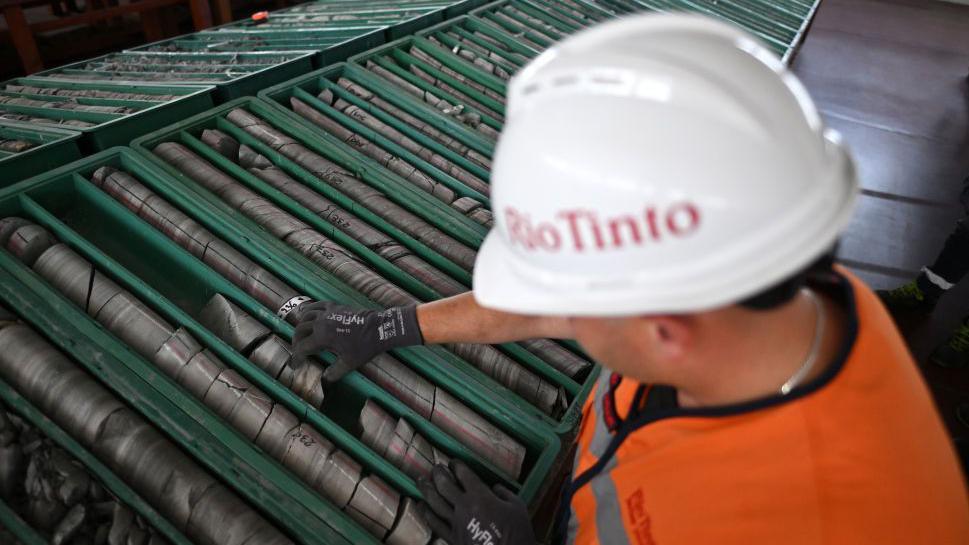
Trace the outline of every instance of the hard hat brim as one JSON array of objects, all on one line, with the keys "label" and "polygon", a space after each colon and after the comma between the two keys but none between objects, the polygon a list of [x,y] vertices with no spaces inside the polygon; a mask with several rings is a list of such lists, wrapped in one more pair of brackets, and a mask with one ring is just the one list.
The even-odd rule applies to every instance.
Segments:
[{"label": "hard hat brim", "polygon": [[493,229],[486,237],[477,254],[473,276],[473,290],[476,301],[483,307],[507,312],[531,315],[576,315],[589,314],[588,309],[584,312],[578,308],[584,294],[572,292],[572,297],[557,288],[543,285],[539,278],[535,278],[525,271],[527,267],[520,263],[520,258],[512,252],[497,231]]},{"label": "hard hat brim", "polygon": [[[477,254],[472,279],[474,296],[478,304],[486,308],[511,312],[535,313],[544,301],[532,301],[534,297],[529,290],[523,288],[520,277],[511,271],[510,262],[517,259],[508,248],[496,230],[492,229],[487,235]],[[520,301],[522,305],[509,305],[509,301]],[[521,301],[519,298],[530,300]]]}]

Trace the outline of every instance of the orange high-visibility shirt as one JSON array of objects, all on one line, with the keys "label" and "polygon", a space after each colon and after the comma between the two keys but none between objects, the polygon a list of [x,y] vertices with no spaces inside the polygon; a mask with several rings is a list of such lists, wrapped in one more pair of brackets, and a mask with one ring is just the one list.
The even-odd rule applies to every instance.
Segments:
[{"label": "orange high-visibility shirt", "polygon": [[814,381],[787,395],[716,409],[681,409],[674,407],[629,411],[633,405],[641,407],[651,390],[604,370],[588,401],[578,440],[566,542],[581,545],[661,545],[842,544],[969,545],[969,506],[964,479],[949,440],[926,387],[898,331],[871,289],[845,272],[833,288],[853,319],[841,360]]}]

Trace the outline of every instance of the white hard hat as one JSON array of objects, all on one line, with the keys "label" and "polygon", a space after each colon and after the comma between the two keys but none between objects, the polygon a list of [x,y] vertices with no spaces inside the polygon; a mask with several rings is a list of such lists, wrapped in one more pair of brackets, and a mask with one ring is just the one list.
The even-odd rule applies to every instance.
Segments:
[{"label": "white hard hat", "polygon": [[523,69],[510,83],[506,119],[493,162],[492,199],[496,223],[478,254],[474,275],[474,294],[482,306],[519,313],[586,316],[695,312],[735,303],[762,291],[798,272],[831,248],[848,221],[858,188],[853,165],[837,134],[825,128],[804,87],[773,53],[746,32],[714,20],[688,15],[648,15],[625,18],[580,32],[548,50]]}]

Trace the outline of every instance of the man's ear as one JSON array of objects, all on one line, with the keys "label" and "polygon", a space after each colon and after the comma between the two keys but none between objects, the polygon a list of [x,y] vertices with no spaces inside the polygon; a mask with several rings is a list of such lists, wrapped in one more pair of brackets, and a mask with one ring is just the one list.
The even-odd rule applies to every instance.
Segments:
[{"label": "man's ear", "polygon": [[681,359],[688,351],[694,339],[694,332],[691,322],[687,317],[670,315],[662,315],[658,316],[646,316],[641,318],[646,333],[643,339],[649,343],[648,350],[656,356],[660,357],[667,361],[673,361]]}]

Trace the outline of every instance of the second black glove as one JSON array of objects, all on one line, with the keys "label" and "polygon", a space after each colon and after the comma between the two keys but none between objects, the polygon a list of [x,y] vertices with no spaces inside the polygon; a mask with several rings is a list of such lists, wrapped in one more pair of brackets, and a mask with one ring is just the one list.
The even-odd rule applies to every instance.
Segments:
[{"label": "second black glove", "polygon": [[335,363],[326,369],[323,375],[324,380],[331,383],[339,380],[348,373],[367,363],[377,355],[395,348],[422,344],[423,340],[416,315],[416,305],[378,310],[355,308],[328,302],[316,302],[299,309],[301,316],[293,337],[293,364],[298,366],[304,362],[306,357],[317,354],[325,350],[332,352],[337,356]]},{"label": "second black glove", "polygon": [[452,545],[537,545],[526,505],[508,489],[498,483],[491,489],[464,464],[452,458],[449,469],[442,465],[434,466],[430,477],[419,481],[418,486],[425,500],[423,516],[436,535]]}]

